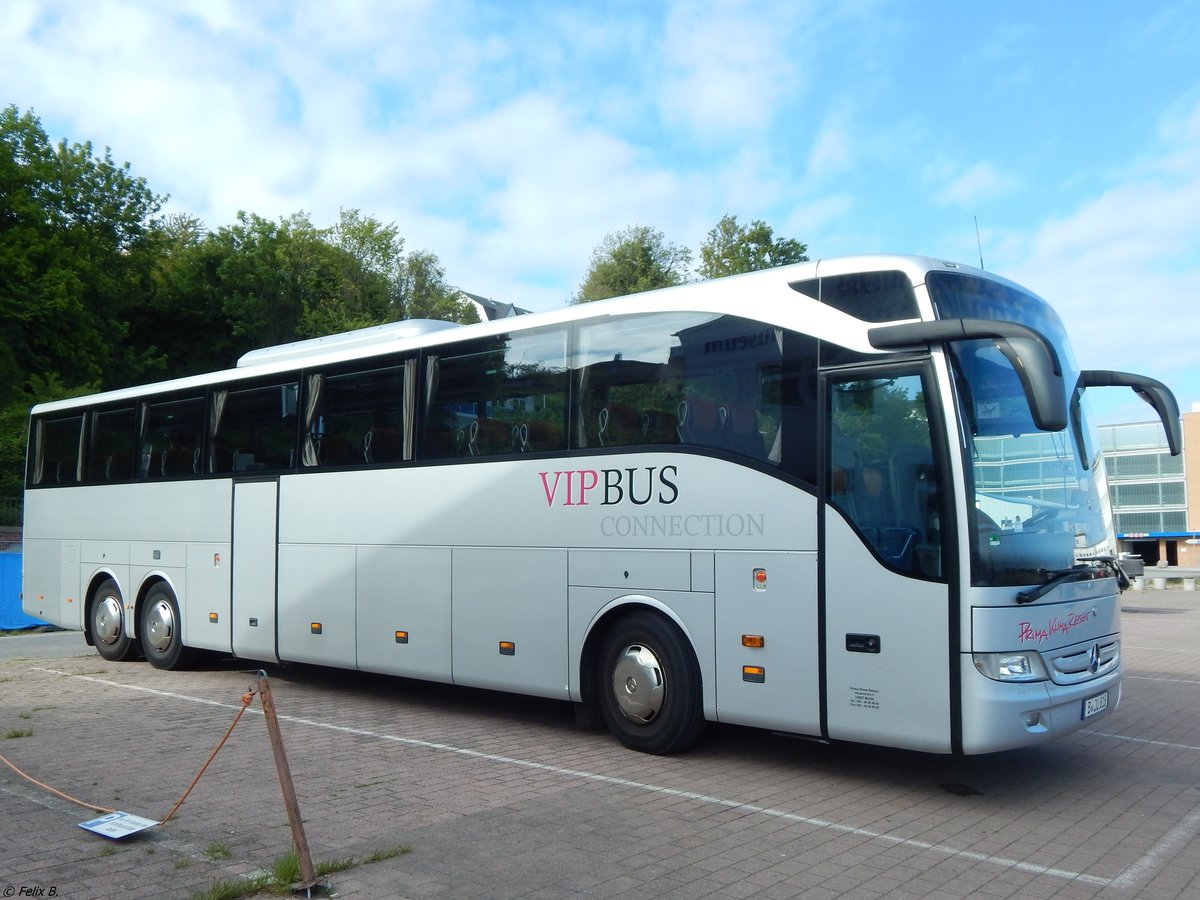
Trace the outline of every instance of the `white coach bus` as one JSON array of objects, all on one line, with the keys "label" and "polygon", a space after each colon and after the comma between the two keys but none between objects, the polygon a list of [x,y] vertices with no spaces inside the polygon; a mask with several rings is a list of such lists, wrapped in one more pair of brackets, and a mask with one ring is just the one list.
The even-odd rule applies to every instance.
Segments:
[{"label": "white coach bus", "polygon": [[1127,373],[1077,370],[1058,316],[1040,297],[991,274],[935,259],[875,255],[803,264],[478,325],[409,322],[247,353],[232,370],[40,405],[32,409],[25,504],[23,609],[33,617],[78,630],[110,661],[144,657],[160,669],[182,667],[199,651],[368,671],[574,701],[582,719],[595,711],[628,747],[659,754],[687,748],[709,721],[941,753],[981,753],[1040,743],[1113,711],[1121,695],[1120,573],[1102,463],[1080,400],[1087,386],[1127,385],[1154,404],[1178,453],[1179,409],[1162,383]]}]

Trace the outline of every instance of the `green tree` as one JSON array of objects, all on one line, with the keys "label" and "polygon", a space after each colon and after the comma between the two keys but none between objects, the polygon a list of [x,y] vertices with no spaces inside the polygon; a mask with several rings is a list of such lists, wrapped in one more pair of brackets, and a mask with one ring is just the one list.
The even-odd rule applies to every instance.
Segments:
[{"label": "green tree", "polygon": [[579,303],[636,293],[685,283],[692,260],[691,252],[688,248],[669,244],[661,231],[645,226],[632,226],[621,231],[609,233],[594,250],[589,269],[572,302]]},{"label": "green tree", "polygon": [[218,243],[227,254],[217,268],[216,275],[224,296],[224,311],[234,336],[243,339],[253,348],[291,342],[299,336],[311,336],[300,328],[305,312],[318,304],[323,291],[334,276],[327,270],[330,259],[329,231],[316,228],[302,210],[276,222],[243,211],[238,213],[236,224],[223,227],[208,239]]},{"label": "green tree", "polygon": [[384,323],[394,318],[396,272],[403,258],[403,241],[394,225],[385,225],[354,210],[341,210],[338,225],[318,233],[325,247],[312,247],[305,259],[313,269],[308,289],[301,292],[302,313],[296,329],[301,337],[316,337]]},{"label": "green tree", "polygon": [[172,378],[230,366],[237,355],[250,347],[237,344],[224,311],[224,296],[217,270],[231,252],[227,245],[211,240],[202,222],[192,216],[177,214],[154,221],[149,234],[153,266],[148,273],[144,299],[138,314],[130,320],[129,342],[157,354],[163,366],[154,377]]},{"label": "green tree", "polygon": [[398,284],[398,308],[401,313],[397,318],[411,319],[418,318],[442,319],[466,324],[478,321],[478,314],[474,306],[461,297],[460,292],[446,282],[444,269],[436,255],[429,251],[414,251],[405,258],[400,270]]},{"label": "green tree", "polygon": [[90,144],[51,143],[37,116],[11,105],[0,110],[0,489],[6,496],[21,487],[28,407],[33,403],[87,391],[130,384],[161,367],[161,357],[150,347],[129,339],[130,323],[140,311],[156,260],[151,222],[163,202],[128,166],[115,163],[108,149],[99,157]]},{"label": "green tree", "polygon": [[748,226],[738,225],[736,216],[726,214],[710,232],[700,250],[700,262],[697,271],[701,278],[708,279],[771,268],[788,264],[807,261],[807,245],[793,239],[776,238],[771,227],[761,220],[755,220]]},{"label": "green tree", "polygon": [[31,373],[57,377],[65,384],[101,383],[106,387],[130,383],[158,363],[154,356],[127,341],[129,319],[139,307],[151,262],[148,237],[149,223],[164,202],[124,165],[115,164],[107,148],[102,157],[96,156],[90,143],[52,145],[37,118],[10,105],[0,112],[0,382],[5,390],[20,388]]}]

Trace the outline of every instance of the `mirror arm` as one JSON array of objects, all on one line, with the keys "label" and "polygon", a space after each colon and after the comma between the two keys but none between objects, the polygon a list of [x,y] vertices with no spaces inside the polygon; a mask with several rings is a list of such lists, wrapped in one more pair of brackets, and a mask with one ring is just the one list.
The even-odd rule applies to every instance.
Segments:
[{"label": "mirror arm", "polygon": [[1085,370],[1080,373],[1079,387],[1085,389],[1089,387],[1128,387],[1135,391],[1142,399],[1154,408],[1164,427],[1171,456],[1178,456],[1182,449],[1182,429],[1178,404],[1171,390],[1163,383],[1155,379],[1135,374],[1108,370]]}]

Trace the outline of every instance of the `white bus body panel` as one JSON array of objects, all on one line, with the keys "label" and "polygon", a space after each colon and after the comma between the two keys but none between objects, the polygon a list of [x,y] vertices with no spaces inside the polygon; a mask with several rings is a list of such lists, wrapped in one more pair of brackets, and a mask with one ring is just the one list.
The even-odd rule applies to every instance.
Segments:
[{"label": "white bus body panel", "polygon": [[[508,548],[454,548],[452,556],[452,644],[454,683],[463,685],[511,691],[568,700],[567,631],[567,551],[559,550]],[[511,643],[511,652],[501,653],[500,642]]]},{"label": "white bus body panel", "polygon": [[[357,664],[356,589],[356,548],[348,546],[310,545],[280,545],[278,555],[278,651],[280,658],[288,661],[356,668]],[[239,533],[235,524],[235,540]]]},{"label": "white bus body panel", "polygon": [[232,620],[230,564],[231,556],[231,543],[190,543],[186,548],[185,598],[180,600],[180,610],[183,621],[183,632],[189,646],[226,653],[232,652]]},{"label": "white bus body panel", "polygon": [[24,538],[22,550],[22,608],[25,613],[46,622],[76,629],[82,625],[68,625],[62,622],[63,541],[47,539]]},{"label": "white bus body panel", "polygon": [[[826,560],[825,564],[827,695],[829,738],[878,744],[885,734],[889,745],[944,754],[951,751],[949,629],[949,587],[944,583],[924,581],[894,573],[879,563],[839,512],[831,508],[826,511]],[[879,640],[878,652],[849,651],[847,635],[876,636]]]},{"label": "white bus body panel", "polygon": [[[137,627],[131,612],[141,586],[148,577],[165,577],[176,592],[184,616],[183,631],[188,645],[226,651],[230,649],[228,616],[220,617],[218,624],[194,622],[187,616],[187,580],[195,571],[190,558],[203,548],[216,547],[228,559],[231,485],[228,480],[215,480],[87,486],[26,491],[25,499],[25,533],[31,536],[23,544],[23,607],[30,615],[66,628],[84,629],[86,592],[95,578],[114,577],[127,608],[126,632],[134,636]],[[228,594],[228,571],[223,569],[215,588]],[[209,603],[207,582],[203,602]]]},{"label": "white bus body panel", "polygon": [[[817,617],[817,557],[816,553],[725,552],[716,554],[716,587],[719,598],[716,619],[717,717],[719,721],[814,735],[820,734],[819,631]],[[743,666],[762,667],[764,680],[760,683],[743,678]],[[763,648],[743,647],[742,635],[763,636]],[[760,589],[754,574],[760,568],[766,577]]]},{"label": "white bus body panel", "polygon": [[356,557],[357,615],[357,666],[363,670],[448,683],[452,682],[451,631],[451,552],[450,548],[359,546]]},{"label": "white bus body panel", "polygon": [[79,542],[47,539],[27,539],[23,541],[22,576],[22,607],[25,613],[48,623],[71,629],[83,629],[84,606],[80,597]]}]

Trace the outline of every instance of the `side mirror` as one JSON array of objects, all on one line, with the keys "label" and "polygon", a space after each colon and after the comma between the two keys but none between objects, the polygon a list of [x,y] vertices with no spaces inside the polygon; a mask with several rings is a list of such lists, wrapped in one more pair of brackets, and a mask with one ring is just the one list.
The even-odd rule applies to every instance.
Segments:
[{"label": "side mirror", "polygon": [[1182,429],[1178,404],[1173,394],[1165,384],[1149,377],[1128,373],[1105,370],[1085,370],[1080,373],[1079,388],[1098,387],[1130,387],[1146,402],[1154,408],[1164,427],[1171,455],[1179,455],[1182,448]]},{"label": "side mirror", "polygon": [[1026,326],[1002,320],[963,318],[874,327],[868,330],[868,339],[875,349],[909,349],[939,343],[986,339],[992,339],[1010,362],[1021,381],[1034,423],[1040,430],[1054,432],[1064,430],[1068,421],[1067,398],[1061,365],[1054,347],[1045,336]]}]

